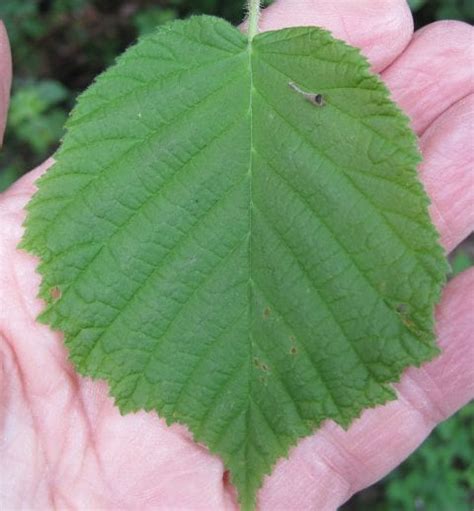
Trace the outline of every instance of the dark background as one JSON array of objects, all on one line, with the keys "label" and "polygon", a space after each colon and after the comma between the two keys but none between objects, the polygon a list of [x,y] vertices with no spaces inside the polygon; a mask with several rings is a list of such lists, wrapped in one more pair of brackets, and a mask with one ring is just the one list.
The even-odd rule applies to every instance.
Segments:
[{"label": "dark background", "polygon": [[[235,0],[0,0],[0,17],[6,24],[12,48],[14,65],[14,78],[8,124],[0,161],[0,191],[4,189],[22,174],[41,162],[54,151],[63,133],[63,125],[78,93],[90,84],[95,76],[113,62],[114,58],[134,41],[138,35],[151,31],[158,24],[196,13],[217,14],[234,23],[241,22],[244,2]],[[474,403],[437,428],[423,446],[395,471],[379,483],[359,494],[343,507],[343,511],[471,511],[474,507]],[[410,5],[414,14],[417,28],[439,19],[456,19],[474,22],[474,0],[410,0]],[[472,264],[472,242],[467,241],[451,260],[454,274]]]}]

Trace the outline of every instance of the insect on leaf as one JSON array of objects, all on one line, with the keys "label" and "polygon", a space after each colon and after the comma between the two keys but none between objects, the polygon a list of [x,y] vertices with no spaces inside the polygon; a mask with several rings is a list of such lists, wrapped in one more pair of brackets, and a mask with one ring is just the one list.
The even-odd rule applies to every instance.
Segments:
[{"label": "insect on leaf", "polygon": [[132,47],[79,98],[54,166],[38,181],[39,190],[29,204],[23,248],[40,257],[41,296],[47,303],[40,320],[63,332],[72,360],[81,374],[106,379],[121,411],[155,410],[170,423],[186,424],[196,439],[223,458],[244,509],[252,509],[266,473],[300,438],[312,433],[324,420],[331,419],[345,427],[365,409],[395,398],[391,385],[408,365],[418,365],[434,356],[433,311],[447,267],[427,210],[428,201],[415,172],[420,158],[406,118],[390,100],[388,92],[358,51],[317,28],[294,28],[260,34],[251,40],[220,18],[198,17],[164,26]]}]

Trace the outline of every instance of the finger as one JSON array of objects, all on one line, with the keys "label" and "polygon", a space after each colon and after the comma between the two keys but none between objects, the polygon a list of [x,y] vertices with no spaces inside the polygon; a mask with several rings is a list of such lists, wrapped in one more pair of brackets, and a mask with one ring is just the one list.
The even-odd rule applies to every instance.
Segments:
[{"label": "finger", "polygon": [[404,49],[410,41],[413,31],[413,20],[407,4],[404,0],[386,0],[374,2],[373,0],[322,0],[318,1],[310,0],[278,0],[264,11],[260,24],[262,31],[294,26],[319,26],[330,30],[335,37],[342,39],[354,46],[359,47],[368,58],[374,70],[379,71],[389,65]]},{"label": "finger", "polygon": [[420,175],[432,203],[430,207],[431,216],[441,235],[441,242],[448,253],[454,248],[474,230],[474,185],[472,171],[474,164],[474,155],[472,146],[474,139],[474,93],[454,105],[445,112],[429,127],[421,138],[420,145],[424,158],[420,171]]},{"label": "finger", "polygon": [[0,145],[1,145],[5,128],[10,94],[12,71],[11,56],[7,33],[2,22],[0,20]]},{"label": "finger", "polygon": [[439,344],[443,350],[441,355],[432,362],[421,367],[408,370],[397,387],[399,399],[384,406],[368,410],[346,432],[333,423],[326,423],[318,433],[302,441],[291,453],[289,460],[283,460],[278,463],[271,477],[267,479],[259,497],[262,510],[302,511],[315,509],[327,511],[336,509],[354,493],[378,480],[398,465],[427,437],[436,423],[446,418],[474,397],[474,341],[472,329],[474,298],[474,268],[451,281],[445,289],[437,315]]},{"label": "finger", "polygon": [[474,29],[466,23],[454,21],[442,21],[427,26],[417,32],[406,50],[381,76],[391,90],[393,98],[411,118],[413,127],[418,133],[422,133],[430,123],[449,107],[463,97],[473,91],[474,69],[474,54],[472,50],[474,42]]}]

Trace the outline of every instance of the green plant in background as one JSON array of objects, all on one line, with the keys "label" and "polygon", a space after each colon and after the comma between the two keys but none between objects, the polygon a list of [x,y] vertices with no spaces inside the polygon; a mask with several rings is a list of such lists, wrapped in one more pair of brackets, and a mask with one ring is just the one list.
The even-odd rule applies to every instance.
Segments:
[{"label": "green plant in background", "polygon": [[63,133],[63,128],[67,115],[64,104],[70,98],[70,92],[60,82],[52,80],[17,80],[15,84],[10,104],[8,123],[9,132],[5,143],[10,144],[9,160],[0,174],[0,191],[7,187],[21,174],[23,160],[22,150],[26,154],[31,154],[45,155],[51,147],[57,144]]},{"label": "green plant in background", "polygon": [[59,107],[61,103],[69,97],[69,91],[57,81],[47,80],[43,80],[19,85],[16,89],[11,101],[9,115],[9,125],[14,132],[19,141],[28,144],[37,154],[44,154],[48,148],[59,140],[63,132],[63,127],[67,117],[64,108]]},{"label": "green plant in background", "polygon": [[453,256],[451,260],[452,274],[454,276],[469,268],[472,264],[472,258],[469,252],[465,249],[462,248],[456,252]]},{"label": "green plant in background", "polygon": [[407,0],[412,10],[419,15],[421,19],[430,18],[434,18],[435,20],[450,19],[472,21],[474,17],[474,2],[471,0]]},{"label": "green plant in background", "polygon": [[133,21],[139,36],[144,35],[155,30],[157,26],[170,22],[178,18],[178,14],[177,10],[168,8],[164,9],[160,7],[153,7],[142,11],[140,11],[135,14]]},{"label": "green plant in background", "polygon": [[474,403],[463,409],[455,416],[438,427],[417,452],[413,455],[401,466],[399,470],[388,476],[386,484],[386,497],[390,510],[445,511],[469,511],[473,509],[474,469]]}]

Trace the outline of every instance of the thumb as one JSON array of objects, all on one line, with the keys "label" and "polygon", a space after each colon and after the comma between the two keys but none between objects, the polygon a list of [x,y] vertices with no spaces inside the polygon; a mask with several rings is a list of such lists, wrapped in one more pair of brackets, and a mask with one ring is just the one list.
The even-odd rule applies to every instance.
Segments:
[{"label": "thumb", "polygon": [[9,101],[12,72],[11,53],[7,33],[5,27],[0,20],[0,145],[2,144],[6,121]]}]

